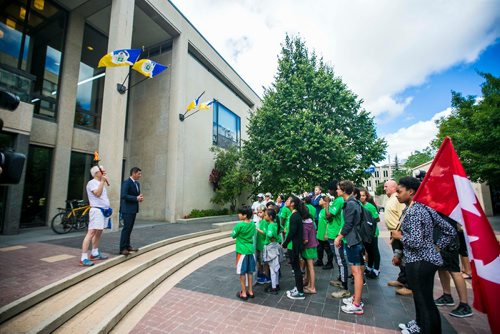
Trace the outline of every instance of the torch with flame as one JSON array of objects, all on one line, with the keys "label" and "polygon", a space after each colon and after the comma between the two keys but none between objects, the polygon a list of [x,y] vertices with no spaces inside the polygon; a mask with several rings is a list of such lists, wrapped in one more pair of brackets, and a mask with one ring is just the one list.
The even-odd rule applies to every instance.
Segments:
[{"label": "torch with flame", "polygon": [[[94,157],[93,161],[97,164],[95,165],[98,166],[99,170],[101,173],[101,174],[105,174],[104,173],[102,170],[100,165],[99,164],[100,160],[99,153],[96,151],[94,151]],[[106,183],[108,187],[110,185],[108,181],[106,179]]]}]

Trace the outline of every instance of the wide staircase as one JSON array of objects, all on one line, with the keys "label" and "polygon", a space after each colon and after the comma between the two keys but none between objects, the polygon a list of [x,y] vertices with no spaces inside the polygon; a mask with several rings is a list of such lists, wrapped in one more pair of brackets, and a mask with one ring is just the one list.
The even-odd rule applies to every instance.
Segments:
[{"label": "wide staircase", "polygon": [[110,332],[123,333],[129,332],[148,310],[179,281],[197,268],[218,257],[228,253],[234,249],[234,240],[229,236],[230,232],[222,229],[215,229],[180,236],[158,242],[147,246],[127,257],[121,256],[110,259],[59,281],[1,308],[0,313],[0,333],[106,333]]}]

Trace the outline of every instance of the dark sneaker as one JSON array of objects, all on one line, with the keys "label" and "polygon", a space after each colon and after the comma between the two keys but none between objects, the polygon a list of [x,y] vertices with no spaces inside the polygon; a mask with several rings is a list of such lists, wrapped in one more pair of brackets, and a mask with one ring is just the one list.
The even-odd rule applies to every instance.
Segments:
[{"label": "dark sneaker", "polygon": [[88,259],[85,259],[80,261],[80,266],[88,267],[89,266],[93,266],[94,264],[93,262]]},{"label": "dark sneaker", "polygon": [[412,320],[407,323],[405,324],[403,323],[401,323],[397,326],[402,330],[403,330],[413,327],[415,324],[416,326],[416,320]]},{"label": "dark sneaker", "polygon": [[420,333],[420,329],[418,325],[416,324],[414,324],[414,325],[408,328],[401,330],[401,333],[404,334],[416,334]]},{"label": "dark sneaker", "polygon": [[276,288],[272,288],[272,286],[270,285],[267,287],[266,287],[264,291],[267,293],[275,295],[279,294],[278,293],[278,289]]},{"label": "dark sneaker", "polygon": [[297,300],[301,300],[305,299],[305,294],[298,291],[295,291],[287,295],[287,297],[291,299]]},{"label": "dark sneaker", "polygon": [[443,294],[443,295],[435,300],[435,305],[440,306],[452,306],[454,305],[454,301],[452,296],[447,294]]},{"label": "dark sneaker", "polygon": [[460,318],[463,318],[472,316],[473,314],[471,307],[467,304],[464,304],[460,303],[458,307],[450,312],[449,314],[452,316]]},{"label": "dark sneaker", "polygon": [[378,277],[377,273],[376,275],[375,272],[371,271],[370,272],[365,274],[366,277],[370,279],[377,279]]},{"label": "dark sneaker", "polygon": [[322,267],[323,266],[323,262],[318,260],[314,263],[314,266],[318,267]]}]

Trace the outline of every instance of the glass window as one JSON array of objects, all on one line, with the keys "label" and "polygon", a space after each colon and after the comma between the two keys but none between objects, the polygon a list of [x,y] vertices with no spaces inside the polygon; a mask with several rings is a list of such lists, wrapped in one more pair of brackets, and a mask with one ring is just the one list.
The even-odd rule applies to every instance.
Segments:
[{"label": "glass window", "polygon": [[378,178],[379,178],[380,174],[379,175],[379,171],[376,171],[375,173],[375,177]]},{"label": "glass window", "polygon": [[0,86],[19,95],[22,100],[35,104],[34,113],[52,118],[56,117],[57,96],[59,81],[60,71],[67,19],[67,13],[52,2],[47,0],[28,1],[24,0],[8,0],[3,2],[0,17],[0,62],[2,70],[0,78]]},{"label": "glass window", "polygon": [[101,118],[104,87],[105,68],[96,68],[100,58],[107,53],[107,47],[108,39],[87,24],[85,27],[78,82],[76,106],[75,118],[74,125],[99,130]]},{"label": "glass window", "polygon": [[[47,205],[47,200],[50,181],[50,170],[52,159],[52,149],[33,145],[30,145],[26,168],[26,173],[24,186],[22,212],[21,213],[21,227],[27,227],[42,226],[46,225]],[[65,204],[61,202],[61,207]]]},{"label": "glass window", "polygon": [[[7,201],[8,186],[4,186],[0,185],[0,232],[2,232],[4,223],[6,205]],[[15,135],[3,132],[0,132],[0,150],[14,147]]]},{"label": "glass window", "polygon": [[93,155],[84,153],[72,152],[70,162],[70,170],[68,182],[68,192],[67,199],[82,199],[87,200],[86,187],[87,182],[91,179],[90,170],[92,163]]},{"label": "glass window", "polygon": [[213,106],[213,144],[224,148],[228,148],[232,146],[240,146],[240,117],[235,114],[223,105],[217,101],[214,101]]}]

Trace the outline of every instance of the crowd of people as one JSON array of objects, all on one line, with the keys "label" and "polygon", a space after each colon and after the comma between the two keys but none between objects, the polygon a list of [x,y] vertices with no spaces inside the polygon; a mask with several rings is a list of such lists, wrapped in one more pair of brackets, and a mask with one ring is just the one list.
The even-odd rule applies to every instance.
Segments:
[{"label": "crowd of people", "polygon": [[[320,186],[316,186],[313,192],[287,196],[279,195],[274,201],[271,193],[257,194],[257,200],[250,206],[244,206],[238,209],[239,220],[230,235],[236,239],[237,273],[240,278],[240,289],[236,296],[243,300],[254,297],[253,284],[268,284],[264,291],[271,294],[279,294],[281,266],[285,258],[292,267],[295,285],[286,291],[286,297],[296,300],[303,300],[307,294],[317,294],[315,267],[326,271],[338,267],[338,277],[328,283],[337,288],[330,296],[342,300],[341,310],[346,313],[360,315],[364,314],[364,302],[377,303],[363,299],[363,287],[366,279],[379,279],[381,258],[378,246],[379,230],[377,224],[380,220],[378,208],[367,189],[355,187],[353,181],[331,181],[325,194]],[[384,209],[384,223],[389,231],[393,255],[387,262],[399,267],[398,277],[387,284],[396,288],[396,294],[413,296],[415,308],[415,320],[399,324],[402,333],[441,333],[440,315],[437,306],[456,305],[451,295],[450,277],[454,282],[461,302],[449,314],[456,317],[467,317],[472,315],[472,310],[468,304],[465,279],[470,278],[470,268],[464,266],[465,273],[460,271],[459,256],[464,259],[462,263],[468,263],[464,237],[459,224],[412,199],[421,183],[415,177],[403,177],[397,182],[391,179],[383,185],[388,199]],[[434,280],[437,271],[441,280],[443,295],[435,300],[433,296]],[[353,287],[349,289],[348,278],[353,277]],[[370,230],[364,224],[372,225]]]}]

